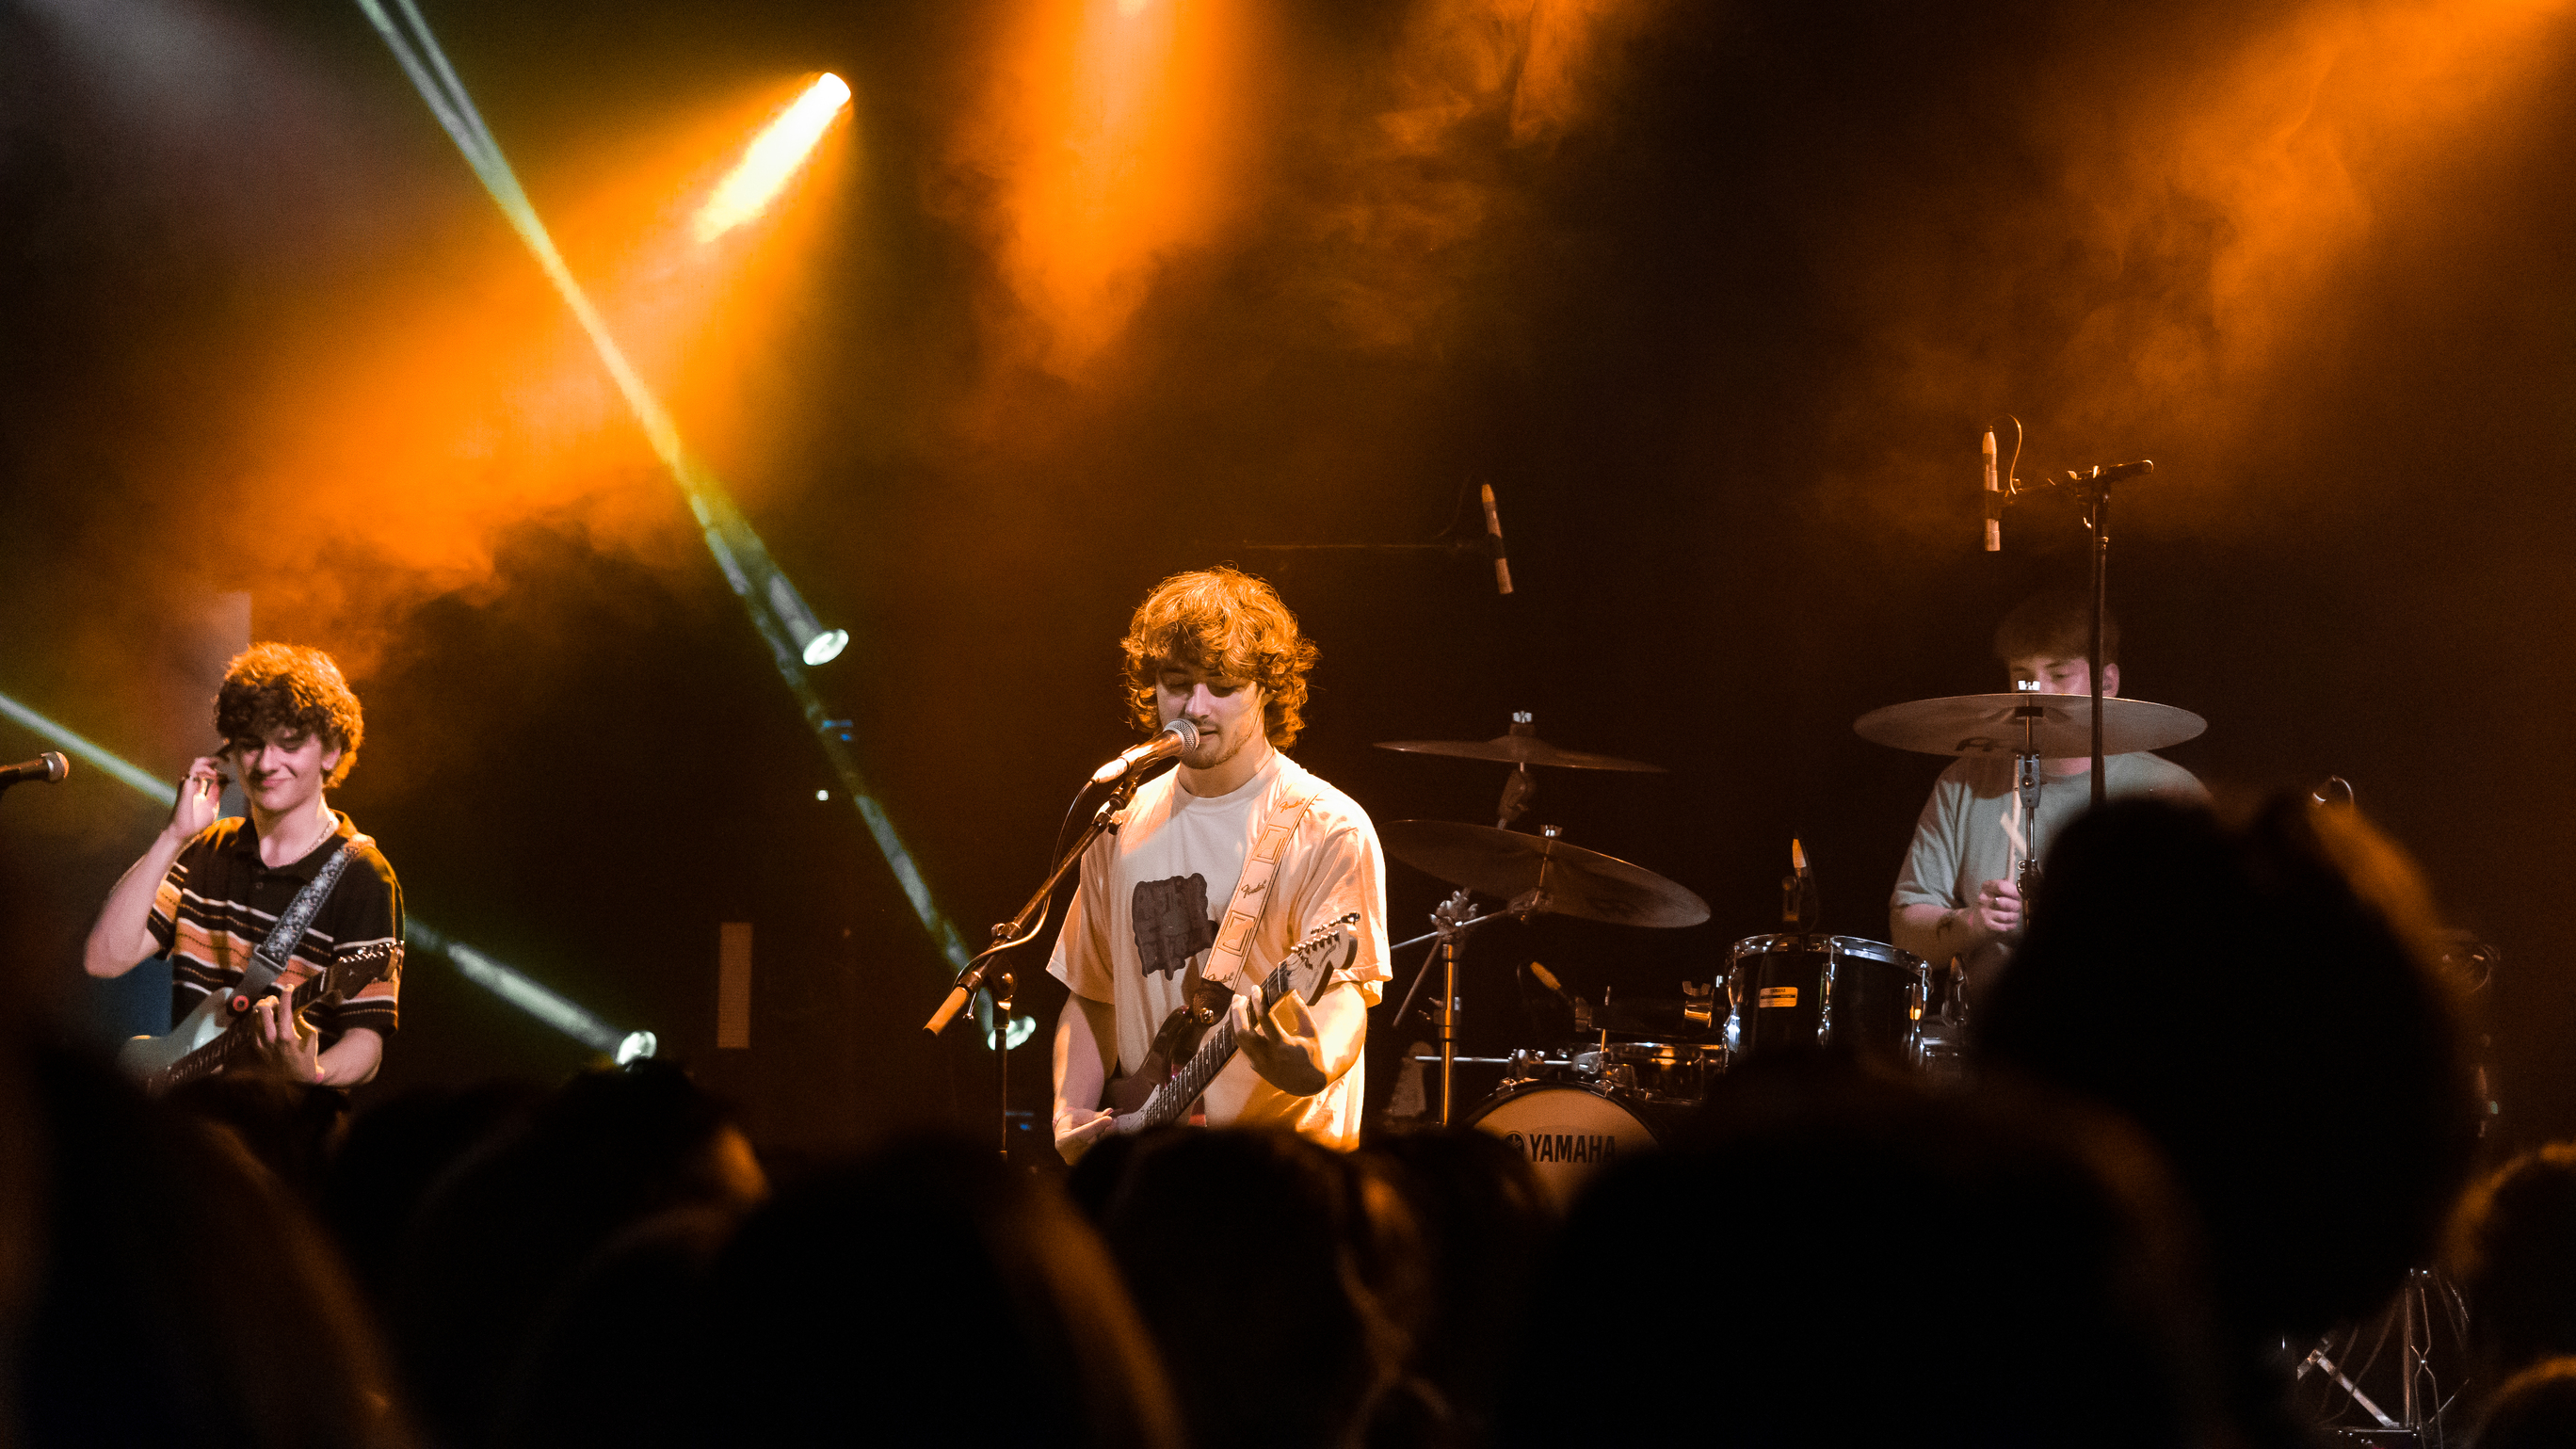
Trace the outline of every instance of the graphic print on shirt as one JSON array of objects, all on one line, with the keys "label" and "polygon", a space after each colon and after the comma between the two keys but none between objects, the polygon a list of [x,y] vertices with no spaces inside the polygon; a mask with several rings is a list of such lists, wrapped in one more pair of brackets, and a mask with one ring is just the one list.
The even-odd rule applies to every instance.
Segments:
[{"label": "graphic print on shirt", "polygon": [[1138,958],[1146,974],[1171,974],[1183,971],[1193,957],[1212,946],[1217,929],[1209,914],[1205,876],[1194,874],[1135,884],[1131,906],[1131,918]]}]

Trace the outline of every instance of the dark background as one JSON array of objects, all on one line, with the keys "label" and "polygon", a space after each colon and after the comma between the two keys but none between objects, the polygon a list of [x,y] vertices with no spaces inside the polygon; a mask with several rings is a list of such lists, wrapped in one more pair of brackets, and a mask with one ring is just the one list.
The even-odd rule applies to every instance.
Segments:
[{"label": "dark background", "polygon": [[[686,111],[730,116],[816,68],[853,79],[853,131],[798,193],[756,332],[670,394],[791,576],[852,647],[813,675],[945,912],[971,942],[1033,886],[1065,802],[1088,768],[1129,741],[1113,679],[1126,611],[1166,573],[1230,560],[1273,579],[1324,651],[1299,757],[1377,816],[1491,820],[1500,768],[1373,751],[1378,739],[1495,736],[1523,708],[1553,742],[1667,764],[1669,776],[1548,775],[1531,821],[1670,875],[1711,903],[1708,925],[1669,933],[1551,923],[1480,945],[1464,982],[1471,1049],[1528,1044],[1505,957],[1535,953],[1583,990],[1668,995],[1774,921],[1789,838],[1807,842],[1836,930],[1883,937],[1885,894],[1938,761],[1863,744],[1848,722],[1883,703],[1999,687],[1988,632],[2022,593],[2082,578],[2082,530],[2055,504],[2016,508],[1999,555],[1977,547],[1976,434],[2006,411],[2029,425],[2021,475],[2142,456],[2159,468],[2120,499],[2112,575],[2128,692],[2203,713],[2209,733],[2169,753],[2233,800],[2339,773],[2424,866],[2450,916],[2503,950],[2495,997],[2509,1131],[2576,1131],[2575,987],[2563,965],[2576,431],[2576,26],[2564,5],[1556,5],[1592,27],[1554,124],[1515,129],[1514,78],[1442,80],[1443,26],[1514,51],[1529,5],[1262,6],[1261,93],[1221,227],[1162,254],[1132,316],[1080,367],[1039,366],[994,246],[991,180],[958,150],[1015,5],[440,4],[428,16],[579,271],[585,197]],[[989,1103],[990,1053],[918,1035],[946,974],[662,475],[518,246],[354,7],[262,0],[114,7],[13,1],[0,17],[1,691],[167,777],[208,741],[159,677],[206,598],[250,590],[256,631],[341,652],[369,709],[362,767],[333,799],[383,842],[418,916],[694,1062],[774,1144],[813,1149]],[[26,1007],[104,1020],[77,953],[93,909],[159,817],[94,769],[0,800],[0,926]],[[420,953],[406,979],[406,1027],[379,1086],[569,1071],[585,1054]],[[510,394],[519,421],[449,454],[415,448],[406,389],[448,375]],[[1473,529],[1475,483],[1497,488],[1519,592],[1501,599],[1472,554],[1266,551],[1270,543],[1421,543]],[[756,924],[753,1047],[713,1049],[717,923]],[[2183,962],[2135,991],[2133,1029],[2226,1007],[2226,987]],[[1394,935],[1412,935],[1443,889],[1391,862]],[[1391,152],[1384,122],[1446,84],[1434,140]],[[485,354],[434,330],[488,313],[536,319]],[[1045,1032],[1012,1060],[1022,1105],[1043,1104]],[[387,439],[377,466],[311,444],[321,434]],[[1023,998],[1048,1028],[1061,997],[1046,982]],[[0,722],[9,759],[50,743]]]}]

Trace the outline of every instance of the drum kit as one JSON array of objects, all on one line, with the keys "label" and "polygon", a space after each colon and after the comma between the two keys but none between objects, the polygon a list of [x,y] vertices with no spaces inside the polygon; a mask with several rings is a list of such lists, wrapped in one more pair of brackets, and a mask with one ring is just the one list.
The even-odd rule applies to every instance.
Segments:
[{"label": "drum kit", "polygon": [[[1568,996],[1578,1036],[1490,1058],[1457,1056],[1458,960],[1463,938],[1485,922],[1548,915],[1618,925],[1677,929],[1707,922],[1711,909],[1697,894],[1649,868],[1564,841],[1556,829],[1512,830],[1535,794],[1534,767],[1660,773],[1660,765],[1561,748],[1541,739],[1525,712],[1502,737],[1484,741],[1398,741],[1379,748],[1510,765],[1496,825],[1407,819],[1381,826],[1381,840],[1392,857],[1460,889],[1435,913],[1434,950],[1397,1012],[1401,1021],[1436,965],[1443,980],[1429,1013],[1437,1049],[1406,1064],[1438,1075],[1436,1096],[1425,1081],[1425,1112],[1500,1136],[1521,1150],[1553,1193],[1566,1197],[1610,1160],[1651,1148],[1702,1100],[1720,1075],[1752,1064],[1830,1051],[1941,1077],[1955,1075],[1967,1004],[1957,963],[1931,963],[1882,941],[1820,933],[1803,848],[1793,841],[1781,931],[1737,939],[1713,982],[1684,982],[1680,1011],[1661,1013],[1651,1032],[1621,1032],[1606,1009],[1596,1030],[1589,1002]],[[2014,756],[2023,789],[2035,792],[2040,758],[2082,755],[2091,749],[2093,698],[2026,691],[1917,701],[1872,711],[1854,724],[1865,739],[1921,754]],[[2159,749],[2197,736],[2206,726],[2199,716],[2168,706],[2113,697],[2101,700],[2105,749],[2112,753]],[[1500,1089],[1464,1110],[1454,1097],[1455,1066],[1462,1061],[1503,1066]],[[1532,963],[1532,976],[1551,993],[1564,994],[1545,967]],[[1504,904],[1472,914],[1479,895]]]}]

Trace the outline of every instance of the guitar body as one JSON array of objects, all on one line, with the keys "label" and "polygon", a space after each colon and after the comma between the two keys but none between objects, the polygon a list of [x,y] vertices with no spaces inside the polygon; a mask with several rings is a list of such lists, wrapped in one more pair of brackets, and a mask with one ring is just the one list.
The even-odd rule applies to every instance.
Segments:
[{"label": "guitar body", "polygon": [[138,1079],[148,1079],[167,1071],[192,1052],[211,1044],[224,1035],[234,1014],[228,1010],[229,994],[210,993],[172,1030],[159,1036],[137,1035],[121,1046],[116,1059],[121,1068]]},{"label": "guitar body", "polygon": [[[1227,1011],[1232,991],[1223,985],[1203,983],[1191,1005],[1175,1010],[1164,1023],[1140,1071],[1111,1081],[1102,1104],[1116,1116],[1116,1133],[1129,1134],[1182,1119],[1236,1052],[1235,1035]],[[1292,948],[1262,982],[1256,1010],[1264,1016],[1292,990],[1310,1005],[1320,999],[1336,971],[1355,957],[1358,943],[1353,928],[1360,917],[1353,912],[1326,924]]]}]

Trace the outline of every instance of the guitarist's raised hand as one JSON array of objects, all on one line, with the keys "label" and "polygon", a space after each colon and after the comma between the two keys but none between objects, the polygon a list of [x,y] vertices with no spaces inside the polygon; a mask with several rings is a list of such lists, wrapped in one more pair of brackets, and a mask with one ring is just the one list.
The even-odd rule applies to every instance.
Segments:
[{"label": "guitarist's raised hand", "polygon": [[1283,994],[1272,1011],[1256,1020],[1250,999],[1237,994],[1229,1006],[1237,1044],[1259,1075],[1271,1085],[1294,1096],[1311,1096],[1324,1090],[1335,1077],[1327,1068],[1327,1054],[1313,1014],[1296,991]]},{"label": "guitarist's raised hand", "polygon": [[300,1014],[292,1010],[281,995],[269,995],[253,1005],[255,1037],[269,1063],[293,1081],[306,1084],[317,1083],[323,1078],[319,1058],[319,1034],[304,1022]]},{"label": "guitarist's raised hand", "polygon": [[173,812],[165,832],[180,843],[191,840],[216,820],[225,783],[216,757],[199,757],[192,761],[186,776],[179,784]]},{"label": "guitarist's raised hand", "polygon": [[1059,1154],[1069,1163],[1076,1161],[1098,1140],[1109,1133],[1115,1122],[1115,1115],[1109,1111],[1072,1108],[1060,1112],[1054,1121],[1055,1143]]}]

